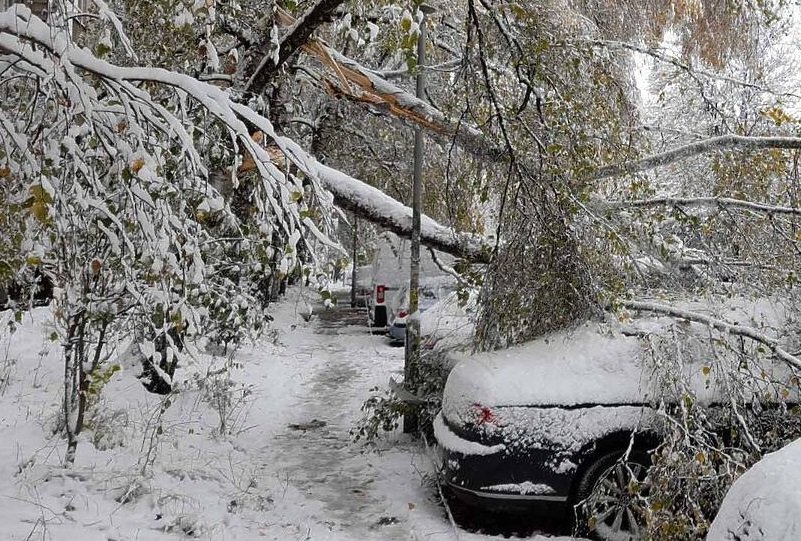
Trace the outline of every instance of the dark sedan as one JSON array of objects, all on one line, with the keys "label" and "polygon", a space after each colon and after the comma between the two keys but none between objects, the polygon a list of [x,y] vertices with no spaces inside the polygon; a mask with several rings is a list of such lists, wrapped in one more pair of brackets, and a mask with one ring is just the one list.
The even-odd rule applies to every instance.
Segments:
[{"label": "dark sedan", "polygon": [[[650,464],[650,451],[659,444],[663,418],[654,407],[662,398],[666,382],[659,380],[643,346],[647,340],[598,323],[588,323],[580,327],[505,350],[469,355],[460,352],[452,355],[457,362],[445,385],[442,410],[434,424],[436,438],[442,453],[444,481],[450,492],[467,503],[497,510],[520,510],[535,505],[575,516],[578,529],[607,541],[642,540],[642,527],[647,506],[647,471]],[[686,359],[677,375],[692,389],[698,401],[712,404],[720,397],[726,376],[704,363]],[[770,379],[787,381],[784,365],[758,368],[759,379],[775,368]],[[695,348],[702,353],[706,343],[699,339]],[[721,371],[731,364],[721,363]]]}]

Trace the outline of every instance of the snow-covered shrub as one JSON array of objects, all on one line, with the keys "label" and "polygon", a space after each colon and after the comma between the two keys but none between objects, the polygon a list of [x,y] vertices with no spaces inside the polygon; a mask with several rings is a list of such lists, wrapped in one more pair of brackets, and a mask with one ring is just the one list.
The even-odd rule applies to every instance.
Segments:
[{"label": "snow-covered shrub", "polygon": [[[252,136],[242,117],[272,134],[270,122],[233,101],[231,94],[177,72],[113,65],[77,46],[70,31],[54,14],[46,24],[20,3],[0,13],[0,29],[5,37],[0,104],[0,202],[4,203],[0,222],[14,225],[2,231],[2,276],[46,276],[54,287],[55,338],[63,345],[65,371],[64,426],[68,442],[67,463],[72,461],[97,379],[110,366],[109,345],[132,339],[140,351],[146,388],[157,393],[169,393],[177,366],[193,361],[186,353],[187,344],[198,337],[232,346],[260,331],[266,318],[262,309],[272,296],[263,294],[263,281],[286,276],[312,259],[305,237],[323,238],[332,199],[299,172],[289,173],[285,153],[276,147],[274,157]],[[95,24],[115,36],[130,60],[136,56],[115,15],[103,4]],[[250,172],[239,172],[243,153],[254,162]],[[91,27],[84,37],[99,29]]]},{"label": "snow-covered shrub", "polygon": [[126,430],[129,426],[130,421],[129,416],[129,412],[124,409],[117,408],[113,409],[108,409],[101,404],[92,408],[89,416],[86,421],[86,428],[91,431],[91,441],[95,448],[99,450],[107,450],[117,448],[125,445],[127,440]]},{"label": "snow-covered shrub", "polygon": [[224,361],[222,366],[217,367],[213,364],[204,372],[194,373],[193,384],[201,393],[203,398],[218,415],[218,423],[217,430],[220,435],[234,433],[245,424],[247,409],[247,398],[252,393],[249,386],[236,381],[231,377],[231,371],[239,366],[229,358]]}]

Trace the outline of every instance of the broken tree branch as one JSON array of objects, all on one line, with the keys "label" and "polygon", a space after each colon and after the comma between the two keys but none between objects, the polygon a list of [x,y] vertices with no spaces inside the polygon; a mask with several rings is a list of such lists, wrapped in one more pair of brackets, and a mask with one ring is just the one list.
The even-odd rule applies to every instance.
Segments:
[{"label": "broken tree branch", "polygon": [[248,79],[243,90],[256,94],[261,93],[266,87],[275,72],[302,46],[309,41],[310,36],[318,27],[329,19],[344,0],[318,0],[302,17],[294,21],[280,41],[277,57],[271,54],[272,36],[267,32],[254,46],[255,51],[250,56],[250,61],[245,65],[243,72]]},{"label": "broken tree branch", "polygon": [[[381,77],[374,71],[343,55],[318,39],[310,39],[301,47],[306,53],[316,58],[334,73],[336,77],[325,79],[324,84],[327,92],[335,97],[347,99],[392,116],[411,125],[424,128],[434,137],[449,144],[453,138],[459,146],[474,156],[496,162],[505,160],[509,155],[504,149],[492,143],[479,129],[461,121],[455,121],[445,116],[441,111]],[[297,21],[284,11],[279,11],[279,23],[297,25]]]}]

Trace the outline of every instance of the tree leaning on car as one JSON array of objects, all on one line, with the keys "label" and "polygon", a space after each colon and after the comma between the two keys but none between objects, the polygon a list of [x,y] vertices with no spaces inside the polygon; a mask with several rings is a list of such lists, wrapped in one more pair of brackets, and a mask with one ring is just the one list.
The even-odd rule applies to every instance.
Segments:
[{"label": "tree leaning on car", "polygon": [[[291,278],[324,284],[326,261],[339,250],[334,237],[341,207],[403,235],[410,231],[411,211],[401,203],[408,183],[404,128],[418,125],[431,135],[428,196],[433,217],[423,217],[423,242],[467,260],[490,264],[478,271],[457,265],[483,284],[477,339],[479,349],[488,350],[532,339],[610,310],[626,320],[626,307],[656,294],[665,313],[690,322],[703,320],[696,311],[675,312],[669,300],[688,291],[782,296],[795,311],[798,258],[799,195],[794,85],[778,69],[788,10],[784,2],[736,2],[721,12],[715,2],[673,4],[601,2],[551,3],[523,6],[480,0],[444,3],[432,19],[431,66],[413,64],[420,11],[369,3],[353,4],[324,0],[283,10],[269,1],[132,6],[95,0],[85,15],[57,2],[44,21],[20,4],[0,14],[0,165],[1,279],[29,276],[34,266],[53,280],[56,332],[65,354],[64,426],[72,459],[85,407],[91,407],[90,381],[102,381],[114,364],[106,355],[112,342],[130,338],[153,363],[153,376],[171,388],[171,369],[190,359],[180,344],[202,336],[230,347],[261,329],[274,284]],[[757,343],[788,363],[798,364],[792,349],[760,329],[734,329],[723,315],[710,325]],[[410,95],[407,78],[426,68],[432,106]],[[648,56],[650,88],[643,92],[631,78],[636,54]],[[748,444],[747,464],[769,447],[754,436]],[[735,418],[745,401],[734,395]]]}]

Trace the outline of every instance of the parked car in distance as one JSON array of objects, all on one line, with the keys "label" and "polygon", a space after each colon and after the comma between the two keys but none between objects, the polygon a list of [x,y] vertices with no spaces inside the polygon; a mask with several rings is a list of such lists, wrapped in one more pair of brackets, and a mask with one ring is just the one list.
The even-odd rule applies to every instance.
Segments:
[{"label": "parked car in distance", "polygon": [[[387,333],[391,345],[395,345],[399,346],[405,344],[406,331],[409,315],[409,290],[408,286],[403,286],[397,293],[396,297],[401,297],[402,301],[396,299],[392,310],[393,314],[390,318],[390,322]],[[419,287],[418,310],[421,315],[438,302],[440,298],[440,292],[434,288],[426,286]]]},{"label": "parked car in distance", "polygon": [[[442,410],[433,423],[435,436],[442,453],[444,483],[453,495],[466,503],[490,509],[521,510],[537,505],[562,513],[576,512],[579,529],[590,530],[603,541],[640,540],[644,498],[639,498],[650,462],[650,451],[660,444],[665,429],[655,404],[676,398],[666,395],[666,382],[652,364],[647,335],[665,335],[675,322],[668,318],[644,318],[634,326],[623,326],[615,322],[588,322],[572,330],[557,333],[505,350],[473,354],[457,351],[448,355],[456,363],[444,388]],[[709,327],[687,323],[676,332],[685,333],[697,357],[684,360],[676,376],[692,390],[699,404],[712,404],[721,399],[732,371],[737,371],[738,363],[710,363]],[[759,381],[785,382],[789,386],[793,380],[786,365],[766,360],[760,366],[754,360],[753,396],[765,396],[766,388],[758,388]],[[786,396],[772,386],[776,402]]]},{"label": "parked car in distance", "polygon": [[373,265],[363,265],[357,267],[355,271],[355,278],[354,283],[352,286],[355,290],[355,298],[356,306],[367,306],[372,293]]},{"label": "parked car in distance", "polygon": [[[426,349],[448,349],[469,344],[474,334],[475,323],[476,291],[465,291],[460,298],[460,293],[452,289],[453,285],[449,285],[438,288],[434,294],[430,289],[424,290],[429,293],[421,294],[420,303],[420,333],[422,346]],[[405,345],[406,328],[408,313],[402,308],[390,325],[388,334],[391,345]]]}]

